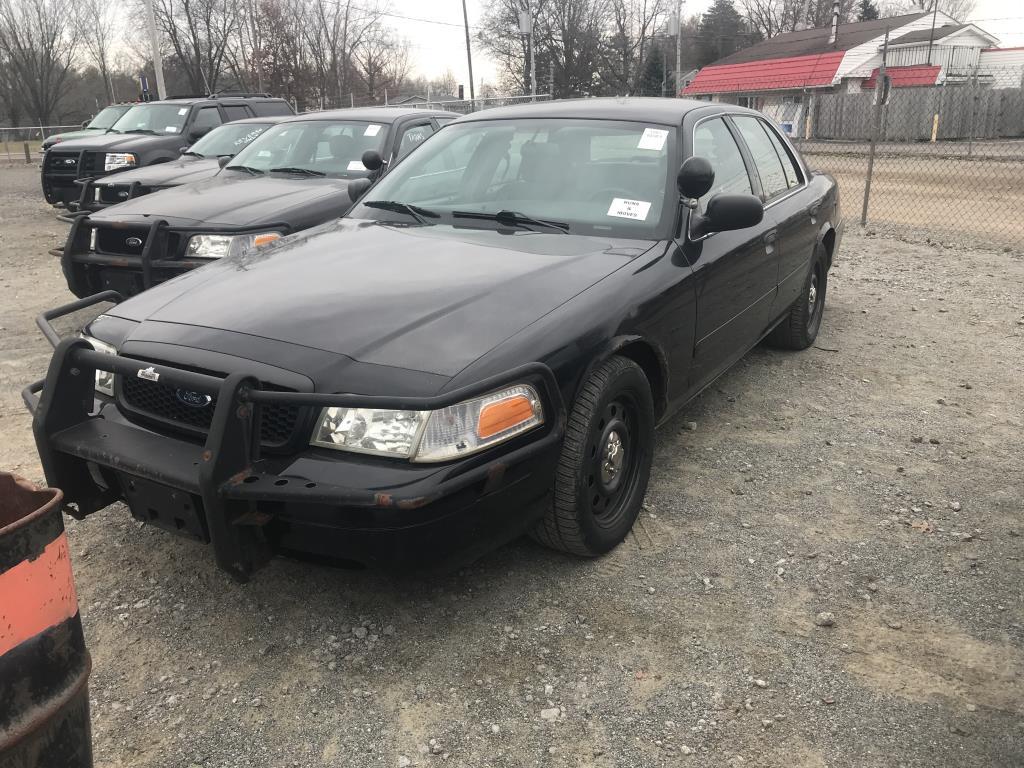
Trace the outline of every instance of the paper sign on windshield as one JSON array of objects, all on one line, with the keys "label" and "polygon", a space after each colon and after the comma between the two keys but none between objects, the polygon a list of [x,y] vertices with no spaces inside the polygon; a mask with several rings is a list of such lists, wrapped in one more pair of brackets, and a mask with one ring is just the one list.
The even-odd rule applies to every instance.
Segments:
[{"label": "paper sign on windshield", "polygon": [[381,129],[381,125],[377,124],[372,124],[367,126],[364,132],[364,136],[372,137],[377,135]]},{"label": "paper sign on windshield", "polygon": [[363,171],[367,170],[363,163],[359,160],[349,161],[347,168],[348,171]]},{"label": "paper sign on windshield", "polygon": [[187,114],[188,110],[187,106],[186,108],[180,108],[177,113],[179,116]]},{"label": "paper sign on windshield", "polygon": [[647,217],[651,206],[651,202],[614,198],[607,213],[608,216],[644,221]]},{"label": "paper sign on windshield", "polygon": [[637,146],[638,149],[658,151],[663,149],[669,133],[669,130],[648,128],[645,129]]}]

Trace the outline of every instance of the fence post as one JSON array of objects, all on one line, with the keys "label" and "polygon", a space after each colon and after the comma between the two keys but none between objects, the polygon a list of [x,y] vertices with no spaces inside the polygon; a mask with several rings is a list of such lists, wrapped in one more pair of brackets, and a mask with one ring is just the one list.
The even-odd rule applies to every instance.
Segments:
[{"label": "fence post", "polygon": [[24,149],[25,159],[26,164],[31,164],[31,156],[30,149],[28,141],[25,141],[23,145]]},{"label": "fence post", "polygon": [[886,28],[882,51],[882,58],[876,82],[875,112],[869,150],[869,155],[861,218],[861,227],[866,225],[869,206],[870,195],[877,140],[880,127],[884,85],[886,70],[887,48],[890,30]]}]

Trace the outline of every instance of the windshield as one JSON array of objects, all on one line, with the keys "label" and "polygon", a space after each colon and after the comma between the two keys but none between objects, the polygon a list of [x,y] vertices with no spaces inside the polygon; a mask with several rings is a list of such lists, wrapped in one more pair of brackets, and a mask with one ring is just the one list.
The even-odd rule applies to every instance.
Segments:
[{"label": "windshield", "polygon": [[[390,171],[364,198],[349,216],[407,223],[410,218],[386,203],[397,201],[436,213],[434,220],[461,226],[500,226],[486,218],[500,212],[516,212],[524,228],[531,228],[525,217],[568,225],[568,232],[655,239],[666,211],[674,210],[668,202],[670,156],[676,140],[675,128],[620,121],[512,118],[450,124]],[[501,217],[506,222],[511,220],[507,213]]]},{"label": "windshield", "polygon": [[122,133],[130,133],[134,132],[164,134],[180,134],[188,115],[189,107],[170,104],[161,104],[153,103],[136,105],[132,107],[113,125],[113,129]]},{"label": "windshield", "polygon": [[205,157],[226,156],[234,156],[268,128],[270,124],[243,123],[245,124],[231,123],[217,127],[190,147],[188,151]]},{"label": "windshield", "polygon": [[227,168],[240,166],[265,172],[280,168],[301,169],[318,172],[332,177],[351,178],[367,176],[370,172],[361,162],[362,154],[370,149],[381,151],[387,130],[386,125],[365,122],[345,121],[313,120],[306,122],[289,122],[274,126],[238,154]]},{"label": "windshield", "polygon": [[109,106],[100,111],[87,126],[88,129],[97,130],[106,130],[112,127],[117,121],[122,116],[131,108],[129,104],[121,106]]}]

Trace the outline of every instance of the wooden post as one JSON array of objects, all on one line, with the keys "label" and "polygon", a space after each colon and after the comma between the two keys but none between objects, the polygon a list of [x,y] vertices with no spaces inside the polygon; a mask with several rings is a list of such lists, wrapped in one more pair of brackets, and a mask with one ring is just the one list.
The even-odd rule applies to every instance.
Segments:
[{"label": "wooden post", "polygon": [[939,126],[939,113],[937,112],[933,115],[933,120],[931,134],[931,143],[935,143],[937,139],[937,135]]},{"label": "wooden post", "polygon": [[31,164],[32,160],[31,159],[31,155],[29,143],[26,140],[23,145],[24,147],[25,160],[26,164]]}]

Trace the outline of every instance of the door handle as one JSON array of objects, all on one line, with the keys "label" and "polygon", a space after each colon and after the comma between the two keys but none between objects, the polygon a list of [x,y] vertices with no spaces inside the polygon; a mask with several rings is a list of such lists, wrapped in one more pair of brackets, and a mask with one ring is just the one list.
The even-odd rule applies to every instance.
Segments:
[{"label": "door handle", "polygon": [[821,203],[819,203],[810,208],[809,213],[812,223],[816,223],[818,213],[821,207]]},{"label": "door handle", "polygon": [[766,249],[766,253],[770,255],[774,252],[774,247],[777,240],[777,230],[772,229],[763,235],[763,241]]}]

